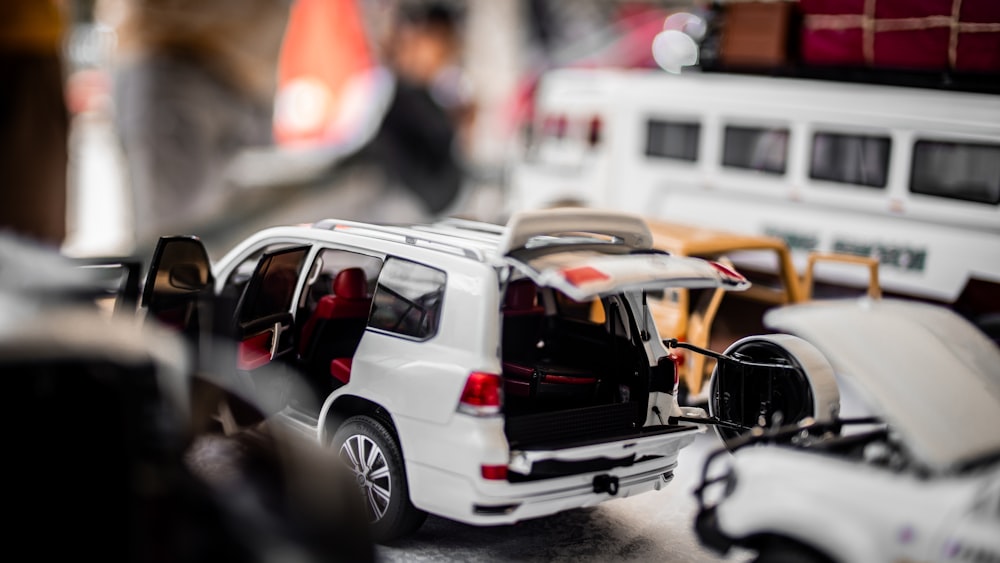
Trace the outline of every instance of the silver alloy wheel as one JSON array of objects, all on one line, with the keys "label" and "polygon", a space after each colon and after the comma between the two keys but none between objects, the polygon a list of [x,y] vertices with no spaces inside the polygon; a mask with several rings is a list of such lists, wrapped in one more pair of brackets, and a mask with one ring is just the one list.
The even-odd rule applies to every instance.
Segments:
[{"label": "silver alloy wheel", "polygon": [[354,474],[356,482],[361,489],[367,501],[367,506],[371,522],[376,522],[384,516],[388,508],[391,498],[391,479],[389,467],[381,449],[373,440],[363,434],[353,434],[340,446],[340,455]]}]

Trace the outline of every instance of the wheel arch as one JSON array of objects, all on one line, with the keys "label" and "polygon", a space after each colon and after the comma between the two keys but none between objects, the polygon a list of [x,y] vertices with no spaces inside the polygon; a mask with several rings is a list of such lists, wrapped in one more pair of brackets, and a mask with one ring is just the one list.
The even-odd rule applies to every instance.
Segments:
[{"label": "wheel arch", "polygon": [[873,557],[880,561],[886,554],[880,549],[871,529],[865,529],[865,522],[848,522],[832,513],[825,517],[814,512],[785,510],[781,506],[772,508],[784,514],[762,515],[751,528],[736,536],[736,543],[758,552],[763,548],[782,542],[801,547],[820,556],[819,561],[830,563],[872,560]]},{"label": "wheel arch", "polygon": [[402,452],[402,447],[394,420],[387,410],[381,405],[368,399],[354,395],[341,395],[325,405],[322,413],[318,430],[320,443],[327,444],[341,424],[350,417],[362,415],[371,417],[384,425],[396,441]]},{"label": "wheel arch", "polygon": [[720,500],[715,508],[718,530],[739,545],[755,549],[769,538],[784,538],[807,546],[826,555],[831,561],[852,561],[890,560],[896,529],[891,522],[892,510],[866,504],[867,499],[858,492],[872,490],[887,482],[884,475],[872,480],[855,477],[860,468],[853,462],[848,463],[814,452],[773,445],[763,445],[737,451],[732,458],[736,487],[729,496]]},{"label": "wheel arch", "polygon": [[[337,446],[355,438],[361,438],[373,444],[367,448],[368,461],[362,462],[361,473],[367,483],[359,482],[363,490],[367,489],[370,508],[369,517],[374,512],[377,516],[370,526],[374,540],[378,543],[391,542],[415,532],[426,519],[427,513],[413,505],[409,491],[409,472],[396,427],[386,410],[375,402],[354,395],[343,395],[328,403],[322,419],[320,433],[326,443],[331,443],[338,450],[337,457],[342,456],[343,446]],[[372,451],[379,451],[383,462],[380,466],[372,465]],[[351,460],[363,459],[352,455]],[[353,461],[356,470],[359,462]]]}]

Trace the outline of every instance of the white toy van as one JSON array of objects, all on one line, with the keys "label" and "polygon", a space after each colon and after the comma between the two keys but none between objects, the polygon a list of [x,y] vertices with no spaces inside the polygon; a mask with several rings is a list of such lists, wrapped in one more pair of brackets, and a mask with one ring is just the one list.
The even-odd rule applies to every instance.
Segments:
[{"label": "white toy van", "polygon": [[[545,75],[538,89],[533,133],[510,171],[510,209],[516,210],[570,203],[636,212],[650,218],[755,234],[778,235],[789,243],[801,265],[809,251],[838,252],[878,257],[881,264],[880,281],[885,292],[935,300],[981,317],[1000,311],[1000,96],[990,94],[705,72],[673,75],[656,70],[560,69]],[[863,286],[863,270],[829,264],[817,271],[817,280]]]}]

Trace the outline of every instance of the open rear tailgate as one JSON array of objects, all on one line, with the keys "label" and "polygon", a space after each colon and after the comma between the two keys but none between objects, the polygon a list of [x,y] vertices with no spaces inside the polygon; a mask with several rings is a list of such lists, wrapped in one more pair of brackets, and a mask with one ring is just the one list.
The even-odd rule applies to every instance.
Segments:
[{"label": "open rear tailgate", "polygon": [[722,287],[729,290],[742,290],[748,288],[750,284],[743,276],[720,264],[698,258],[674,256],[662,253],[610,254],[588,249],[566,250],[548,253],[525,259],[510,258],[520,270],[539,286],[553,287],[579,302],[599,296],[630,290],[652,290],[670,287],[699,288],[711,288]]}]

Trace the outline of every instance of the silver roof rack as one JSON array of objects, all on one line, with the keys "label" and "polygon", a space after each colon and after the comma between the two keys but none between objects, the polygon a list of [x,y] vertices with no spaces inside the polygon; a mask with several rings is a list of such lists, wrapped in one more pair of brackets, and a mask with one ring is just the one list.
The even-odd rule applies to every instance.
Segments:
[{"label": "silver roof rack", "polygon": [[[419,230],[407,225],[395,225],[375,224],[344,220],[330,219],[324,219],[313,224],[313,228],[339,231],[412,245],[418,245],[436,249],[460,255],[482,262],[487,261],[483,241],[476,241],[472,239],[458,238],[441,233]],[[495,247],[495,241],[489,247]],[[466,245],[461,242],[474,243]]]}]

